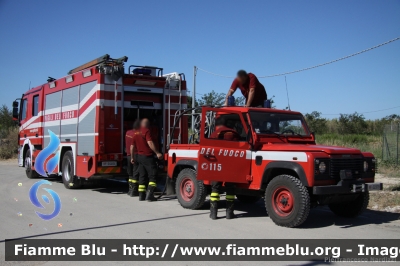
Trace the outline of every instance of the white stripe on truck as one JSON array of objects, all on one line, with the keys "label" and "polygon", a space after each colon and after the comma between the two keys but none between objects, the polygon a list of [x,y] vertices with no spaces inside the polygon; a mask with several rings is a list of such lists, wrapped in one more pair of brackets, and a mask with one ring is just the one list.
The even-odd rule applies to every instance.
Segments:
[{"label": "white stripe on truck", "polygon": [[[248,160],[252,159],[255,160],[257,156],[262,156],[263,161],[269,160],[267,161],[288,161],[307,162],[307,154],[304,152],[294,152],[272,151],[258,151],[256,152],[246,151],[246,159]],[[171,156],[175,153],[176,157],[198,158],[199,150],[191,150],[175,149],[173,150],[169,150],[169,156]]]}]

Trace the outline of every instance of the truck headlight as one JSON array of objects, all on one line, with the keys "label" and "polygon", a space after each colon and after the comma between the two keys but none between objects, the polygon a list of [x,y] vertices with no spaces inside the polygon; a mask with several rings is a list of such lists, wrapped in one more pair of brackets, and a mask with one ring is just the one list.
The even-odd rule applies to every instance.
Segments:
[{"label": "truck headlight", "polygon": [[326,164],[324,162],[320,162],[319,165],[319,170],[322,175],[326,170]]},{"label": "truck headlight", "polygon": [[366,172],[367,172],[368,169],[368,165],[367,161],[364,161],[363,167],[365,173]]}]

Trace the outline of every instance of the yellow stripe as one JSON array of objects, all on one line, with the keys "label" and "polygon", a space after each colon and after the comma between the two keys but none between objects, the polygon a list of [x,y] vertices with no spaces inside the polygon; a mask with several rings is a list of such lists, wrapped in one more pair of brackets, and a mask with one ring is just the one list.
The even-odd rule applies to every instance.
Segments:
[{"label": "yellow stripe", "polygon": [[149,186],[156,186],[156,183],[154,182],[149,182]]},{"label": "yellow stripe", "polygon": [[134,183],[138,183],[138,180],[132,179],[132,181],[130,182]]},{"label": "yellow stripe", "polygon": [[211,197],[216,197],[214,196],[219,197],[219,193],[215,192],[212,192],[211,195]]},{"label": "yellow stripe", "polygon": [[133,179],[129,179],[129,182],[133,182]]},{"label": "yellow stripe", "polygon": [[219,196],[218,198],[212,197],[209,199],[212,201],[219,201],[220,200]]},{"label": "yellow stripe", "polygon": [[144,185],[139,185],[139,188],[146,188],[146,186]]},{"label": "yellow stripe", "polygon": [[235,195],[226,195],[226,199],[229,200],[227,199],[234,200],[235,199]]}]

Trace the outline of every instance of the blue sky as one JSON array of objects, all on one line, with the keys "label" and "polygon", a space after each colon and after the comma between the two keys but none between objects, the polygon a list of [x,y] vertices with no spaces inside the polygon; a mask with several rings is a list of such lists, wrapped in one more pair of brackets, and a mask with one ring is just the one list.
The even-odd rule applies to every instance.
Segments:
[{"label": "blue sky", "polygon": [[[117,0],[113,1],[26,1],[0,0],[0,54],[2,59],[0,75],[0,104],[11,105],[12,101],[27,90],[30,82],[34,86],[45,83],[48,76],[58,78],[64,76],[70,69],[107,53],[114,57],[128,56],[130,64],[163,66],[166,72],[185,72],[191,91],[194,65],[220,74],[233,76],[239,68],[261,76],[290,71],[318,64],[348,55],[400,36],[400,0],[376,1],[363,0],[357,1],[224,1],[220,0],[152,1]],[[287,76],[288,87],[292,109],[305,113],[316,110],[326,114],[361,112],[379,110],[400,105],[400,40],[367,53],[323,67]],[[197,81],[197,92],[202,93],[211,91],[226,92],[233,80],[198,72]],[[275,95],[275,100],[278,108],[285,108],[287,104],[284,77],[261,79],[267,90],[268,96]],[[391,110],[365,114],[368,119],[379,118],[393,113],[400,114],[400,108]],[[239,90],[234,96],[240,96]]]}]

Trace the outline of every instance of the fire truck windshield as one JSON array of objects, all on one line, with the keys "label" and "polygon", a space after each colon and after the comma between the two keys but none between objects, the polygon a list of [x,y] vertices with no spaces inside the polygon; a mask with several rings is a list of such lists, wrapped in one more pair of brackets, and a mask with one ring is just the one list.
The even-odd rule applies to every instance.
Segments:
[{"label": "fire truck windshield", "polygon": [[291,114],[277,113],[255,112],[249,112],[249,113],[254,131],[258,134],[265,134],[286,135],[309,136],[309,132],[305,122],[301,115]]}]

